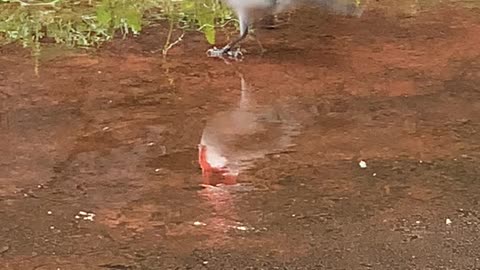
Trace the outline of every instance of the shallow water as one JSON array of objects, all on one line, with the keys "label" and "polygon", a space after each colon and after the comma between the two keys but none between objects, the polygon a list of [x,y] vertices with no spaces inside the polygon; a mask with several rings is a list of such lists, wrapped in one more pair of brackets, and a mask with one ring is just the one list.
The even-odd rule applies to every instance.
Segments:
[{"label": "shallow water", "polygon": [[[137,38],[116,40],[96,52],[80,50],[44,55],[36,77],[29,52],[14,45],[0,47],[0,178],[3,184],[0,189],[0,260],[6,269],[473,269],[479,268],[479,212],[480,88],[480,10],[470,2],[370,1],[360,17],[336,15],[305,7],[293,12],[288,24],[275,29],[258,28],[257,35],[267,50],[262,56],[253,38],[241,45],[247,52],[243,61],[227,63],[204,56],[210,46],[201,34],[189,34],[163,59],[159,50],[166,35],[162,27],[149,27]],[[219,45],[228,39],[219,35]],[[59,50],[51,44],[45,50]],[[358,166],[363,159],[368,167]]]}]

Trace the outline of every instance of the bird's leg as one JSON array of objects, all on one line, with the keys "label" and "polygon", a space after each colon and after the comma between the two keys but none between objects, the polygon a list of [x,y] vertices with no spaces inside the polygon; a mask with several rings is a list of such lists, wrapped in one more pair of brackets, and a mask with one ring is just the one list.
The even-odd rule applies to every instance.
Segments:
[{"label": "bird's leg", "polygon": [[231,49],[233,48],[248,35],[248,27],[244,27],[246,28],[240,33],[239,37],[238,37],[230,42],[222,48],[219,49],[215,47],[207,51],[207,55],[210,57],[222,57],[226,55],[232,57],[236,59],[243,55],[242,54],[240,50],[241,49],[238,49],[234,51]]},{"label": "bird's leg", "polygon": [[258,37],[258,36],[254,31],[251,35],[255,40],[261,51],[262,56],[266,51],[266,50],[262,44],[259,38]]},{"label": "bird's leg", "polygon": [[226,55],[231,57],[235,59],[237,59],[243,55],[238,47],[237,50],[233,51],[232,50],[238,43],[245,39],[248,34],[248,19],[245,12],[239,12],[238,14],[240,25],[240,35],[225,46],[223,48],[219,49],[215,47],[207,51],[207,55],[210,57],[218,57],[222,58]]}]

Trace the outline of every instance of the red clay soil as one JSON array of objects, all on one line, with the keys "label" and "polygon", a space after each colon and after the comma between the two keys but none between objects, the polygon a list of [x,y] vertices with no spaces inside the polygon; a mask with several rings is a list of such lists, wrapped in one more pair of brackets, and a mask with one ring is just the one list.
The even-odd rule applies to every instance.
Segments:
[{"label": "red clay soil", "polygon": [[[5,270],[192,269],[480,269],[480,10],[449,4],[420,7],[405,2],[403,7],[378,2],[367,7],[361,17],[341,17],[306,8],[295,12],[288,24],[272,30],[258,29],[258,35],[267,51],[261,56],[254,39],[241,44],[247,50],[244,61],[227,63],[204,56],[209,46],[200,33],[191,33],[163,59],[160,51],[166,34],[161,28],[147,28],[139,37],[117,40],[96,51],[58,52],[58,48],[46,46],[36,77],[29,52],[11,44],[0,49],[0,268]],[[198,160],[201,138],[205,138],[211,165],[217,161],[224,170],[236,168],[235,185],[204,186]],[[359,166],[360,160],[366,161],[366,169]]]}]

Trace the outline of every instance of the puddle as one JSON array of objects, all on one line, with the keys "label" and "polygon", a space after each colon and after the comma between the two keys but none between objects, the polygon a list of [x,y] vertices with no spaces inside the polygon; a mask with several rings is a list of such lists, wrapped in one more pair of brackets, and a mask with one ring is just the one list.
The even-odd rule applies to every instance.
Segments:
[{"label": "puddle", "polygon": [[[475,269],[480,253],[477,240],[479,220],[478,207],[480,84],[480,17],[475,2],[459,1],[363,1],[359,13],[325,12],[303,6],[286,15],[288,23],[275,29],[257,28],[258,37],[267,51],[261,56],[253,38],[241,44],[247,52],[243,61],[226,63],[204,56],[210,46],[203,33],[190,33],[164,58],[159,50],[168,35],[159,25],[145,27],[139,36],[113,40],[96,51],[75,51],[48,54],[42,59],[36,76],[28,50],[12,45],[0,47],[0,170],[0,238],[0,260],[6,269],[228,269],[239,268],[354,269]],[[228,38],[223,31],[218,32],[216,43],[223,44]],[[78,213],[89,213],[87,220]]]}]

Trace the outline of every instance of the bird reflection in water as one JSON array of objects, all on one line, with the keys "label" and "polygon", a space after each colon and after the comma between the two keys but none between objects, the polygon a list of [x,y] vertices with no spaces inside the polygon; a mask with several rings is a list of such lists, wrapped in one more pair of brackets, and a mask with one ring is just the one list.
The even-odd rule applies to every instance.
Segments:
[{"label": "bird reflection in water", "polygon": [[291,116],[284,107],[277,104],[272,104],[261,106],[256,103],[243,77],[241,75],[241,91],[239,103],[234,109],[215,114],[207,123],[203,131],[199,147],[199,163],[202,170],[203,184],[212,186],[237,184],[237,179],[240,172],[252,167],[255,161],[275,152],[294,146],[292,142],[294,136],[298,134],[300,124],[293,120]]}]

